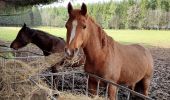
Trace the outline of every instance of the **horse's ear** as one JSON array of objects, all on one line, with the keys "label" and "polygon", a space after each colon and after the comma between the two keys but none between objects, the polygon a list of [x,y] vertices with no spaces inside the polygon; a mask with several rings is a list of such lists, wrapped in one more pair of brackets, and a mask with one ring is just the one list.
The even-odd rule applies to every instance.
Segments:
[{"label": "horse's ear", "polygon": [[24,22],[23,28],[27,27],[26,26],[26,24]]},{"label": "horse's ear", "polygon": [[73,9],[73,8],[70,2],[68,4],[67,10],[68,8],[68,13],[71,14],[71,12]]},{"label": "horse's ear", "polygon": [[85,3],[83,3],[81,7],[81,14],[85,16],[87,12],[87,7]]}]

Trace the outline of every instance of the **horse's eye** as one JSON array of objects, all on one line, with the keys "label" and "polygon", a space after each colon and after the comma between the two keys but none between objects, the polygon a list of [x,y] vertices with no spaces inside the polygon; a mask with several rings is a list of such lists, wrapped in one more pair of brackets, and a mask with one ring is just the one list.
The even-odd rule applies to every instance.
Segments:
[{"label": "horse's eye", "polygon": [[86,27],[86,25],[83,25],[83,29],[87,28]]}]

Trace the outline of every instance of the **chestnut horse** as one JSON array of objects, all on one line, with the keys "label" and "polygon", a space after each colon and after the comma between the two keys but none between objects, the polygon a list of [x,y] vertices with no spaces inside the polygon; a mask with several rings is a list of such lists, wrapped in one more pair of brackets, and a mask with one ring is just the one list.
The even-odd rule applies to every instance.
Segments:
[{"label": "chestnut horse", "polygon": [[[77,55],[79,51],[79,48],[83,48],[86,58],[86,60],[84,68],[85,72],[91,73],[99,76],[106,79],[119,84],[125,84],[134,90],[135,86],[138,82],[142,81],[143,93],[143,94],[147,96],[150,83],[153,71],[153,60],[151,55],[149,51],[145,48],[137,44],[128,45],[124,45],[117,42],[107,35],[103,29],[89,16],[88,16],[87,12],[87,8],[85,4],[83,3],[81,7],[81,9],[73,9],[73,8],[70,2],[68,5],[68,12],[69,16],[68,20],[65,25],[67,29],[66,41],[65,54],[69,57],[73,57]],[[96,94],[97,80],[91,77],[89,79],[89,92],[90,92],[95,95]],[[111,100],[115,100],[117,87],[110,84],[109,87],[109,97]],[[103,81],[101,84],[104,83]]]},{"label": "chestnut horse", "polygon": [[51,54],[51,53],[62,52],[63,52],[65,46],[65,42],[63,38],[57,37],[42,31],[38,30],[32,29],[26,26],[25,22],[24,24],[20,31],[19,31],[17,36],[15,40],[11,43],[10,47],[14,49],[18,49],[23,47],[30,43],[32,43],[39,47],[43,52],[44,55],[47,56]]}]

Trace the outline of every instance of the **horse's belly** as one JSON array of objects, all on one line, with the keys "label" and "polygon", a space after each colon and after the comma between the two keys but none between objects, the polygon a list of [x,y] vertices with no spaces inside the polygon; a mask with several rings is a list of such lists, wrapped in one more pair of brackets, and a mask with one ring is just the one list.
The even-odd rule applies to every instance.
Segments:
[{"label": "horse's belly", "polygon": [[120,84],[127,84],[125,85],[130,86],[137,83],[138,82],[143,78],[141,77],[127,77],[129,76],[119,79],[117,83]]},{"label": "horse's belly", "polygon": [[147,69],[147,64],[145,63],[140,63],[140,64],[135,66],[134,64],[133,67],[128,66],[124,67],[123,68],[120,74],[119,81],[119,83],[125,83],[126,85],[130,85],[134,84],[138,82],[145,76]]}]

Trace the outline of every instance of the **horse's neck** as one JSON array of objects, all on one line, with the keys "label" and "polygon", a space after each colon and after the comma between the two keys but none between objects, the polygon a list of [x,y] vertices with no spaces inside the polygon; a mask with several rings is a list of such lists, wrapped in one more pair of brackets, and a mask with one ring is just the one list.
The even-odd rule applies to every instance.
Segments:
[{"label": "horse's neck", "polygon": [[94,62],[92,61],[96,59],[101,56],[99,55],[103,55],[104,52],[105,54],[107,47],[106,48],[107,44],[107,37],[106,33],[102,30],[102,28],[93,22],[90,23],[94,25],[91,25],[95,27],[90,27],[89,31],[90,35],[86,45],[84,48],[84,52],[87,58],[87,62],[89,59],[89,62]]},{"label": "horse's neck", "polygon": [[48,51],[52,48],[49,47],[51,44],[46,43],[50,41],[45,41],[44,38],[43,38],[39,35],[38,35],[35,30],[35,33],[33,34],[35,34],[32,38],[32,42],[31,43],[35,44],[37,46],[45,53],[49,53],[51,51]]}]

